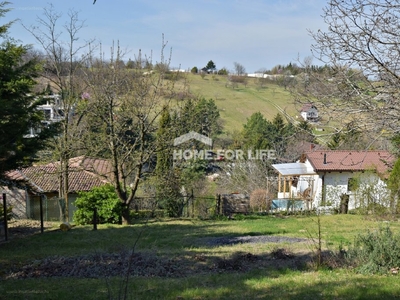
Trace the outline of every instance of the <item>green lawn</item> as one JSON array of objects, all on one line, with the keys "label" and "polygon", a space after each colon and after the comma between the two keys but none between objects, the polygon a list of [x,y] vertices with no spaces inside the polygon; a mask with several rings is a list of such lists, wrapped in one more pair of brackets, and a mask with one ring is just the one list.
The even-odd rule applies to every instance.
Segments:
[{"label": "green lawn", "polygon": [[[130,276],[128,285],[129,299],[396,299],[400,292],[400,282],[396,276],[370,276],[360,275],[348,269],[316,270],[309,266],[305,268],[295,268],[290,266],[290,260],[282,260],[283,267],[264,266],[262,260],[250,264],[251,269],[242,269],[215,267],[222,262],[229,262],[235,255],[241,257],[266,257],[278,248],[283,248],[299,257],[315,250],[312,242],[251,244],[247,243],[221,246],[210,245],[205,242],[210,238],[220,237],[253,236],[265,235],[303,238],[316,237],[317,227],[316,217],[297,216],[299,217],[279,218],[266,216],[227,221],[171,220],[152,221],[145,224],[137,224],[129,226],[101,225],[97,231],[93,231],[91,226],[77,226],[66,232],[55,230],[19,239],[11,237],[9,242],[0,244],[0,267],[1,277],[0,294],[7,299],[120,299],[119,294],[124,275],[96,278],[55,277],[49,278],[5,279],[11,270],[17,271],[30,264],[37,265],[49,258],[72,258],[85,255],[116,253],[124,249],[132,249],[136,241],[135,253],[161,258],[176,270],[185,268],[186,272],[184,276],[173,275],[159,276]],[[388,222],[355,215],[334,215],[320,217],[324,249],[338,250],[340,246],[348,246],[357,234],[369,229],[376,229]],[[394,232],[399,232],[400,225],[397,220],[389,223]]]},{"label": "green lawn", "polygon": [[221,118],[224,124],[224,130],[232,133],[237,130],[241,130],[249,117],[256,112],[261,112],[267,119],[272,120],[277,113],[284,111],[290,116],[295,118],[298,113],[298,107],[295,107],[294,102],[289,92],[279,85],[270,83],[261,88],[257,86],[255,78],[248,78],[248,85],[240,84],[234,89],[226,86],[227,76],[211,75],[207,75],[203,78],[199,75],[188,74],[188,80],[191,93],[209,99],[214,99],[220,111]]}]

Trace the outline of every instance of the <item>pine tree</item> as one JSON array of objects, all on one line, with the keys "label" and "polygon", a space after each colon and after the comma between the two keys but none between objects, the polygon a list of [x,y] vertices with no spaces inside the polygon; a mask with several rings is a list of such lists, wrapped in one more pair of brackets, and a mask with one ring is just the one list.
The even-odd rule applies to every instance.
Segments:
[{"label": "pine tree", "polygon": [[157,158],[156,171],[157,177],[161,178],[169,171],[172,165],[172,156],[171,147],[169,147],[170,141],[171,117],[167,106],[162,113],[159,123],[159,127],[156,134],[157,134],[158,147],[159,147],[157,154]]},{"label": "pine tree", "polygon": [[[27,61],[24,59],[29,49],[29,46],[18,45],[10,38],[7,35],[8,30],[12,23],[8,23],[0,27],[0,36],[3,40],[0,46],[0,156],[0,176],[3,180],[5,172],[23,166],[27,165],[33,161],[35,157],[35,153],[44,146],[43,140],[50,131],[42,126],[42,116],[36,108],[39,103],[35,101],[32,95],[32,89],[36,83],[34,79],[38,76],[39,64],[34,60]],[[30,138],[25,138],[31,127],[41,131],[38,135]],[[10,10],[3,7],[7,4],[7,2],[0,3],[0,17],[3,17]]]},{"label": "pine tree", "polygon": [[245,124],[243,129],[242,134],[244,141],[244,149],[268,149],[270,141],[266,139],[269,128],[271,127],[271,123],[265,119],[261,112],[257,112],[252,114]]}]

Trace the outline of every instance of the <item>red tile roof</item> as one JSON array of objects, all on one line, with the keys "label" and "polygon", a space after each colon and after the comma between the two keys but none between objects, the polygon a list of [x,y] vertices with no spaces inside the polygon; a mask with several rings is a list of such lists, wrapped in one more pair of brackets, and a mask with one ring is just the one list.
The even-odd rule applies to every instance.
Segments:
[{"label": "red tile roof", "polygon": [[[84,157],[78,157],[70,160],[69,177],[69,192],[88,191],[92,189],[92,188],[101,186],[108,182],[107,178],[110,178],[109,174],[111,169],[110,165],[107,160],[97,159],[88,159]],[[54,192],[59,190],[59,162],[47,164],[49,165],[33,166],[18,170],[14,170],[7,173],[7,177],[11,180],[16,181],[24,181],[36,191],[45,192]],[[86,171],[83,167],[83,165],[89,168]]]},{"label": "red tile roof", "polygon": [[316,172],[321,171],[361,171],[374,170],[381,174],[388,173],[396,157],[387,151],[367,151],[345,150],[316,150],[318,151],[307,152],[306,156]]},{"label": "red tile roof", "polygon": [[109,180],[111,179],[113,175],[112,170],[112,166],[109,160],[97,158],[93,158],[82,156],[81,156],[70,159],[70,167],[79,169],[84,170],[97,175],[105,179]]},{"label": "red tile roof", "polygon": [[314,108],[312,109],[317,109],[315,105],[311,103],[307,103],[303,105],[300,111],[301,112],[307,112],[311,109]]}]

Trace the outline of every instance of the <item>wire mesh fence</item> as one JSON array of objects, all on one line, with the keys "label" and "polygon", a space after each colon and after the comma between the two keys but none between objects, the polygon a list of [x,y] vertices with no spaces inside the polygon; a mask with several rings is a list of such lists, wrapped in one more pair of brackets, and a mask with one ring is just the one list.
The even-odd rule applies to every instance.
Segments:
[{"label": "wire mesh fence", "polygon": [[[209,218],[215,215],[229,215],[233,213],[248,213],[248,198],[238,198],[237,196],[228,198],[223,195],[217,195],[214,197],[196,196],[191,194],[172,199],[161,199],[154,196],[142,197],[135,197],[130,204],[130,208],[132,212],[143,213],[139,215],[151,217],[174,217],[197,218]],[[65,209],[65,200],[57,197],[44,197],[36,196],[30,198],[26,205],[28,219],[40,220],[41,216],[41,206],[44,221],[62,221],[63,213]],[[77,209],[75,205],[75,198],[71,197],[68,201],[69,222],[73,222],[73,215]],[[175,206],[169,205],[171,201]],[[42,199],[42,204],[39,203]]]},{"label": "wire mesh fence", "polygon": [[[40,220],[41,214],[41,208],[42,206],[43,220],[46,221],[62,221],[63,211],[65,208],[65,199],[60,198],[56,197],[44,197],[36,196],[30,198],[27,202],[27,215],[29,219]],[[77,209],[75,205],[75,198],[68,199],[69,222],[73,222],[73,214]],[[42,201],[42,204],[39,202]]]}]

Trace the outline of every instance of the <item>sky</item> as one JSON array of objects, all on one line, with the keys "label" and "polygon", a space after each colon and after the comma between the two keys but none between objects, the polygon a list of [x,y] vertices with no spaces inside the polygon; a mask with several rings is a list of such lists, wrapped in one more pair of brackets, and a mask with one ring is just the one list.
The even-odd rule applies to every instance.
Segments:
[{"label": "sky", "polygon": [[[53,5],[53,10],[62,15],[58,22],[58,32],[63,31],[65,23],[69,21],[69,12],[74,11],[78,13],[79,20],[84,21],[84,27],[79,32],[78,44],[84,45],[86,41],[94,39],[102,45],[102,51],[107,55],[110,51],[112,44],[118,42],[125,53],[124,59],[135,59],[140,49],[142,54],[152,58],[153,63],[161,61],[161,52],[163,37],[165,42],[164,57],[171,59],[170,64],[171,68],[188,70],[195,66],[200,69],[212,60],[218,69],[225,68],[230,71],[234,70],[234,63],[240,63],[248,73],[270,69],[279,64],[284,65],[301,62],[312,55],[310,49],[313,41],[308,31],[324,30],[327,26],[321,16],[323,8],[327,2],[322,0],[111,0],[96,0],[95,5],[92,0],[9,0],[11,11],[6,14],[0,24],[16,19],[9,32],[10,36],[25,44],[30,44],[37,49],[41,49],[32,35],[24,27],[38,26],[38,18],[44,18],[43,11]],[[313,64],[320,64],[317,59],[313,59]]]}]

